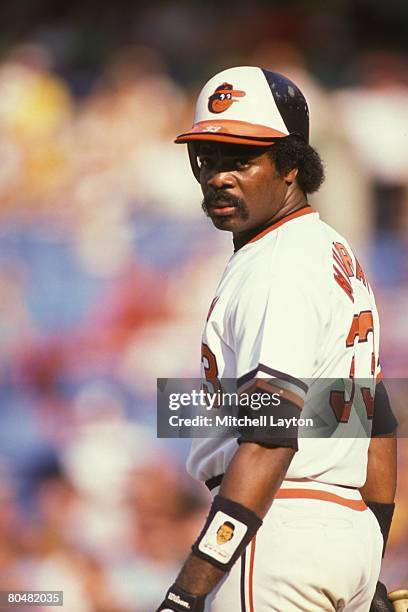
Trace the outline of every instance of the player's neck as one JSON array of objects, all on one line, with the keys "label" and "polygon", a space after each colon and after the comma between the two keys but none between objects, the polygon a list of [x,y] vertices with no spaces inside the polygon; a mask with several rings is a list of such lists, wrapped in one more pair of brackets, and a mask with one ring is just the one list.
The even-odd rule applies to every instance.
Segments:
[{"label": "player's neck", "polygon": [[286,216],[308,205],[307,196],[298,188],[296,184],[293,184],[288,188],[285,199],[282,206],[269,221],[271,223],[277,221]]},{"label": "player's neck", "polygon": [[283,206],[269,219],[263,223],[249,230],[233,235],[234,252],[238,250],[250,241],[260,233],[267,229],[291,214],[309,206],[306,196],[303,193],[296,189],[292,193],[288,193],[288,196]]}]

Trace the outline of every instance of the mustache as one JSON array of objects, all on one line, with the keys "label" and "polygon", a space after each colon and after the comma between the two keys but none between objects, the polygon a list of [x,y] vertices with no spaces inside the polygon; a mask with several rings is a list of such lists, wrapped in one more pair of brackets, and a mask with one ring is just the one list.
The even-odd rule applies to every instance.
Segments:
[{"label": "mustache", "polygon": [[229,204],[228,205],[236,207],[238,211],[242,214],[247,212],[246,207],[242,199],[235,196],[227,192],[221,191],[216,191],[212,190],[207,193],[203,199],[202,204],[202,208],[206,215],[209,216],[209,209],[217,207],[218,202],[223,202],[223,205]]}]

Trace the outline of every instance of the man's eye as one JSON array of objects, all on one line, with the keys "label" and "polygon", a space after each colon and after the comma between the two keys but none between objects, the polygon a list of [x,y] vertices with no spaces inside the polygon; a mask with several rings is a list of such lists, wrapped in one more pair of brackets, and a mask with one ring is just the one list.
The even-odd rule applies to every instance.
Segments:
[{"label": "man's eye", "polygon": [[235,167],[238,169],[244,169],[248,167],[249,165],[249,160],[244,158],[245,159],[236,159],[235,162]]},{"label": "man's eye", "polygon": [[200,168],[205,167],[209,167],[210,163],[210,158],[206,157],[200,157],[202,156],[198,157],[198,163]]}]

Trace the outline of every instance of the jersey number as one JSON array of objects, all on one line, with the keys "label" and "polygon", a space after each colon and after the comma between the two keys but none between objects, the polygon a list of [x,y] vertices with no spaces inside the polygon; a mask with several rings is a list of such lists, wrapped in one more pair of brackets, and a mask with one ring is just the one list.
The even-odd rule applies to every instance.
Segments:
[{"label": "jersey number", "polygon": [[[355,383],[355,354],[351,362],[350,372],[349,376],[351,380],[350,398],[346,401],[346,395],[345,391],[332,390],[330,394],[330,404],[336,416],[338,422],[347,423],[349,420],[356,392]],[[354,346],[355,339],[358,338],[358,343],[364,343],[368,341],[368,334],[374,331],[374,325],[372,311],[363,311],[354,315],[346,341],[346,346],[350,347]],[[374,407],[374,400],[368,387],[362,387],[360,388],[368,419],[372,419]],[[374,335],[373,336],[373,351],[371,357],[371,375],[374,376],[375,370]]]},{"label": "jersey number", "polygon": [[[202,343],[201,352],[201,358],[204,370],[205,378],[208,384],[212,386],[212,394],[222,390],[221,384],[218,378],[218,368],[216,359],[215,355],[211,350],[207,344]],[[207,385],[203,383],[202,388],[207,393],[211,393]]]}]

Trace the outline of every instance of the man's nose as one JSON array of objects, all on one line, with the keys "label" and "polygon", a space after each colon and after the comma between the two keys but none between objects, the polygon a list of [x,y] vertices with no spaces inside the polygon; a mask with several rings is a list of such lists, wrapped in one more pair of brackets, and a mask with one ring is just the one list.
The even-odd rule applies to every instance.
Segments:
[{"label": "man's nose", "polygon": [[219,189],[233,187],[235,183],[235,180],[231,170],[225,167],[221,167],[216,164],[209,175],[207,180],[207,184],[215,189]]}]

